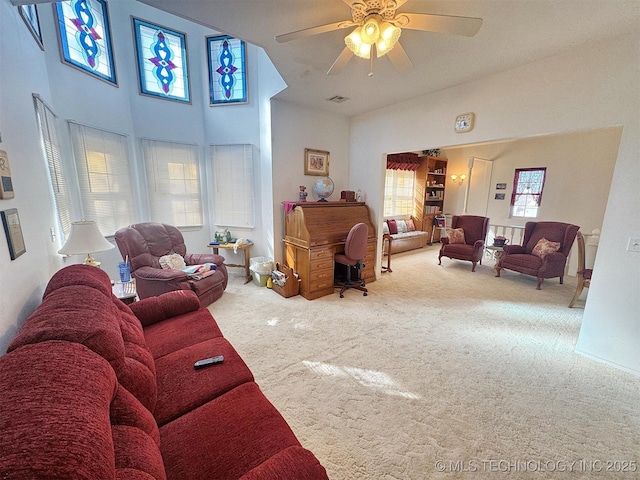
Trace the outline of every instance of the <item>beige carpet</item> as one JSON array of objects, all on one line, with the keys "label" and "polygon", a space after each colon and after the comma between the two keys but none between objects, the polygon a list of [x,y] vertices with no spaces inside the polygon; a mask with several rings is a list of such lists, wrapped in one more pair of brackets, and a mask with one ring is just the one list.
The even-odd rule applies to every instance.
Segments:
[{"label": "beige carpet", "polygon": [[315,453],[332,479],[379,479],[532,478],[640,478],[640,378],[573,353],[583,313],[583,301],[571,310],[567,306],[575,290],[575,278],[567,277],[563,286],[556,279],[545,281],[541,291],[536,291],[534,278],[507,271],[496,279],[489,259],[472,274],[469,263],[444,258],[442,267],[437,265],[437,246],[393,256],[391,272],[369,286],[369,297],[350,290],[342,300],[337,294],[310,301],[298,296],[287,299],[253,284],[243,285],[239,269],[230,269],[230,285],[221,299],[209,307],[224,333],[245,360],[265,394],[280,411],[303,444]]}]

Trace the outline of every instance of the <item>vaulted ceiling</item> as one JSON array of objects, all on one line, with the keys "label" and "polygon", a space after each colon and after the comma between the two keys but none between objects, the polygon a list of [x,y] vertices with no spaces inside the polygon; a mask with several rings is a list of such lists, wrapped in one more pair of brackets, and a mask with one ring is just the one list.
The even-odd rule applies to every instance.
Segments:
[{"label": "vaulted ceiling", "polygon": [[[404,12],[476,17],[483,18],[483,25],[473,38],[404,29],[400,41],[414,65],[409,71],[398,71],[386,56],[373,61],[373,76],[369,76],[369,61],[354,56],[340,74],[328,76],[327,72],[344,47],[344,38],[352,29],[345,29],[299,39],[286,43],[277,43],[274,37],[292,31],[351,19],[349,0],[139,0],[144,3],[245,40],[264,49],[288,85],[277,97],[298,104],[351,116],[370,111],[519,66],[546,57],[556,55],[582,44],[629,32],[640,27],[640,2],[636,0],[408,0],[397,11]],[[336,96],[346,97],[343,103],[335,103],[327,100]]]}]

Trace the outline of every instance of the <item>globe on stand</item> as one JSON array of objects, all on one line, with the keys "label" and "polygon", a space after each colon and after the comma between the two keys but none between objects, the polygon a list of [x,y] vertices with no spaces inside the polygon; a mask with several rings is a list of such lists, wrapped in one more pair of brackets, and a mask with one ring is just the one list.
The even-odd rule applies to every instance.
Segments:
[{"label": "globe on stand", "polygon": [[316,181],[313,188],[313,192],[315,196],[319,198],[318,202],[327,202],[326,198],[328,198],[334,191],[334,184],[332,180],[328,177],[323,177]]}]

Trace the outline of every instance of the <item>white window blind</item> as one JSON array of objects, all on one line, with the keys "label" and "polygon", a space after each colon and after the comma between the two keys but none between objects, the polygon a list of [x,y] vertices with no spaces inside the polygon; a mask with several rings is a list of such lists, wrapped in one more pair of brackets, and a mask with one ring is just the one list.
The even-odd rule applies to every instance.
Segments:
[{"label": "white window blind", "polygon": [[414,208],[414,193],[415,171],[403,170],[387,169],[385,179],[384,216],[412,215]]},{"label": "white window blind", "polygon": [[51,110],[38,95],[33,95],[34,105],[42,143],[43,150],[48,167],[50,184],[52,189],[55,207],[61,231],[62,231],[61,240],[64,242],[70,231],[72,214],[69,190],[67,181],[63,171],[61,157],[58,124],[58,119]]},{"label": "white window blind", "polygon": [[143,139],[142,144],[143,156],[145,161],[149,193],[151,220],[157,222],[170,224],[176,226],[202,226],[203,221],[198,154],[198,146],[183,144]]},{"label": "white window blind", "polygon": [[214,200],[215,224],[221,226],[250,228],[254,226],[254,192],[253,169],[253,147],[249,144],[242,144],[238,145],[211,145],[211,158],[214,175],[214,185],[213,194]]},{"label": "white window blind", "polygon": [[114,235],[119,228],[134,223],[135,217],[134,199],[130,171],[130,164],[126,136],[78,124],[73,122],[69,122],[72,143],[85,219],[96,221],[101,233],[106,236]]}]

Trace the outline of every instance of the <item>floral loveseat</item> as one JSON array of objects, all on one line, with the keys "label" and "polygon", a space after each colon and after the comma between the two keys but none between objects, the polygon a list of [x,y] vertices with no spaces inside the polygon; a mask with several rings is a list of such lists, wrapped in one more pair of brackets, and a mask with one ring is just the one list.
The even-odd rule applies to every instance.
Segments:
[{"label": "floral loveseat", "polygon": [[[108,274],[93,266],[73,265],[58,271],[48,283],[41,306],[24,322],[0,363],[0,479],[73,479],[188,480],[327,479],[326,471],[311,452],[303,448],[282,416],[262,393],[246,364],[222,334],[208,309],[201,308],[195,291],[179,290],[126,305],[113,295]],[[223,354],[223,363],[195,371],[195,361]]]},{"label": "floral loveseat", "polygon": [[430,239],[430,233],[417,229],[421,223],[414,217],[404,217],[406,218],[388,219],[383,222],[383,235],[390,235],[391,242],[383,241],[383,255],[389,254],[389,242],[391,245],[390,254],[403,252],[415,249],[422,248],[427,245]]}]

